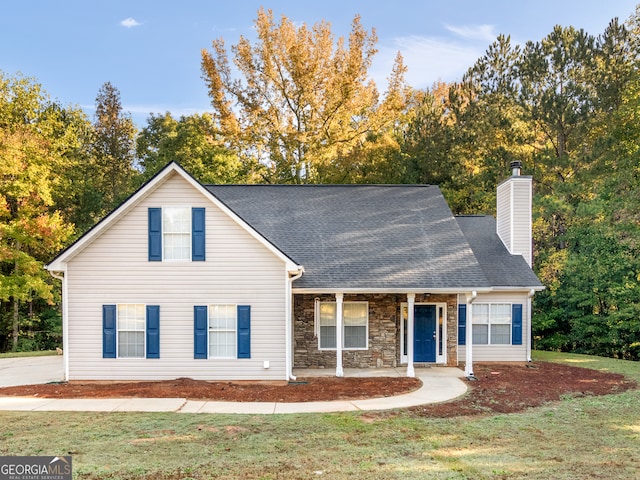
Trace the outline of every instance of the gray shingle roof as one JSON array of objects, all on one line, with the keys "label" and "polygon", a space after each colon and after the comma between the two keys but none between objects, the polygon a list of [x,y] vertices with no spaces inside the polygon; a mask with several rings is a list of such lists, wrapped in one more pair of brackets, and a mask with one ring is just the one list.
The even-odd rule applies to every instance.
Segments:
[{"label": "gray shingle roof", "polygon": [[[513,266],[529,271],[513,275],[506,271],[506,281],[499,278],[499,272],[479,263],[457,220],[452,214],[438,187],[423,185],[414,186],[402,185],[213,185],[206,188],[291,259],[305,267],[305,274],[294,283],[296,288],[341,289],[390,289],[479,288],[492,286],[492,281],[504,286],[513,280],[529,279],[540,284],[526,264]],[[497,237],[491,241],[503,245]],[[500,261],[505,255],[494,255]],[[494,258],[488,254],[483,259]]]},{"label": "gray shingle roof", "polygon": [[496,220],[490,216],[460,216],[455,218],[472,249],[487,279],[492,286],[521,287],[541,287],[541,283],[521,255],[511,255],[496,233]]}]

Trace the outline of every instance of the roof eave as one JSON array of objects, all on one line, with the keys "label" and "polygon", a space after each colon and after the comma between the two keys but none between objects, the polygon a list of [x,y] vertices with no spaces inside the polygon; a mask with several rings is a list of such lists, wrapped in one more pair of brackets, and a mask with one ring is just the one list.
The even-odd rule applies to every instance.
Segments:
[{"label": "roof eave", "polygon": [[465,294],[474,291],[478,293],[508,292],[519,293],[534,291],[536,292],[544,290],[545,286],[484,287],[470,287],[434,288],[422,287],[408,288],[404,287],[400,288],[382,288],[378,287],[368,288],[364,287],[352,288],[342,288],[338,287],[332,288],[315,288],[311,287],[297,288],[294,286],[292,290],[293,294],[333,294],[337,292],[347,294],[402,294],[413,293],[446,294]]}]

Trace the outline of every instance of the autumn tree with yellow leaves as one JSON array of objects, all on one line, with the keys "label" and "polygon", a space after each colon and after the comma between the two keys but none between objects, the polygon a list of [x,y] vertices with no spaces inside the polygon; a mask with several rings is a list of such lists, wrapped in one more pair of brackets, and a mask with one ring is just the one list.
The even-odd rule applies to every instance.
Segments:
[{"label": "autumn tree with yellow leaves", "polygon": [[323,21],[310,28],[306,25],[297,26],[284,15],[277,24],[271,10],[259,9],[255,25],[258,40],[253,44],[243,36],[231,49],[235,69],[232,68],[223,38],[213,40],[212,51],[202,50],[202,72],[209,91],[215,120],[219,125],[221,133],[245,163],[252,164],[262,181],[296,183],[321,183],[347,167],[345,159],[354,158],[350,153],[362,147],[372,138],[383,138],[403,107],[404,85],[402,57],[398,56],[389,81],[389,88],[382,98],[368,72],[375,54],[377,38],[375,30],[366,31],[361,24],[359,15],[354,18],[347,42],[342,36],[335,40],[329,23]]}]

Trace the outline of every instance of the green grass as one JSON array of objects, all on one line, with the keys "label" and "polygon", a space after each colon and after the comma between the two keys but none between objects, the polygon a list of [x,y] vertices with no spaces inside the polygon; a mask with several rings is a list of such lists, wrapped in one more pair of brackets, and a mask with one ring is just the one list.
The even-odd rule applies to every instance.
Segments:
[{"label": "green grass", "polygon": [[51,356],[57,355],[57,352],[54,350],[46,350],[42,351],[18,352],[10,352],[0,353],[0,358],[7,358],[28,357]]},{"label": "green grass", "polygon": [[[534,479],[635,478],[640,470],[640,391],[629,391],[618,395],[572,398],[517,414],[453,419],[430,419],[414,416],[406,410],[383,414],[359,413],[287,415],[272,416],[246,415],[26,412],[0,412],[0,455],[60,455],[72,453],[75,478],[160,479],[314,479]],[[640,364],[592,357],[543,352],[536,352],[534,359],[561,362],[624,374],[636,380],[640,379]]]}]

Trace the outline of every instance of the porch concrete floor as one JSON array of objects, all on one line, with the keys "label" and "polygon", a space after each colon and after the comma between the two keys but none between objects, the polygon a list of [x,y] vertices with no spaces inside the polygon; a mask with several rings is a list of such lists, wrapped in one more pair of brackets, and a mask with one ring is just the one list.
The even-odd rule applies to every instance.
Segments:
[{"label": "porch concrete floor", "polygon": [[[401,367],[373,368],[343,368],[344,377],[402,377],[406,376],[407,369],[405,365]],[[462,378],[465,373],[457,367],[431,366],[414,366],[416,377],[422,378],[423,375],[443,375]],[[297,368],[293,368],[293,374],[297,377],[326,377],[335,376],[335,368],[307,368],[303,369]]]}]

